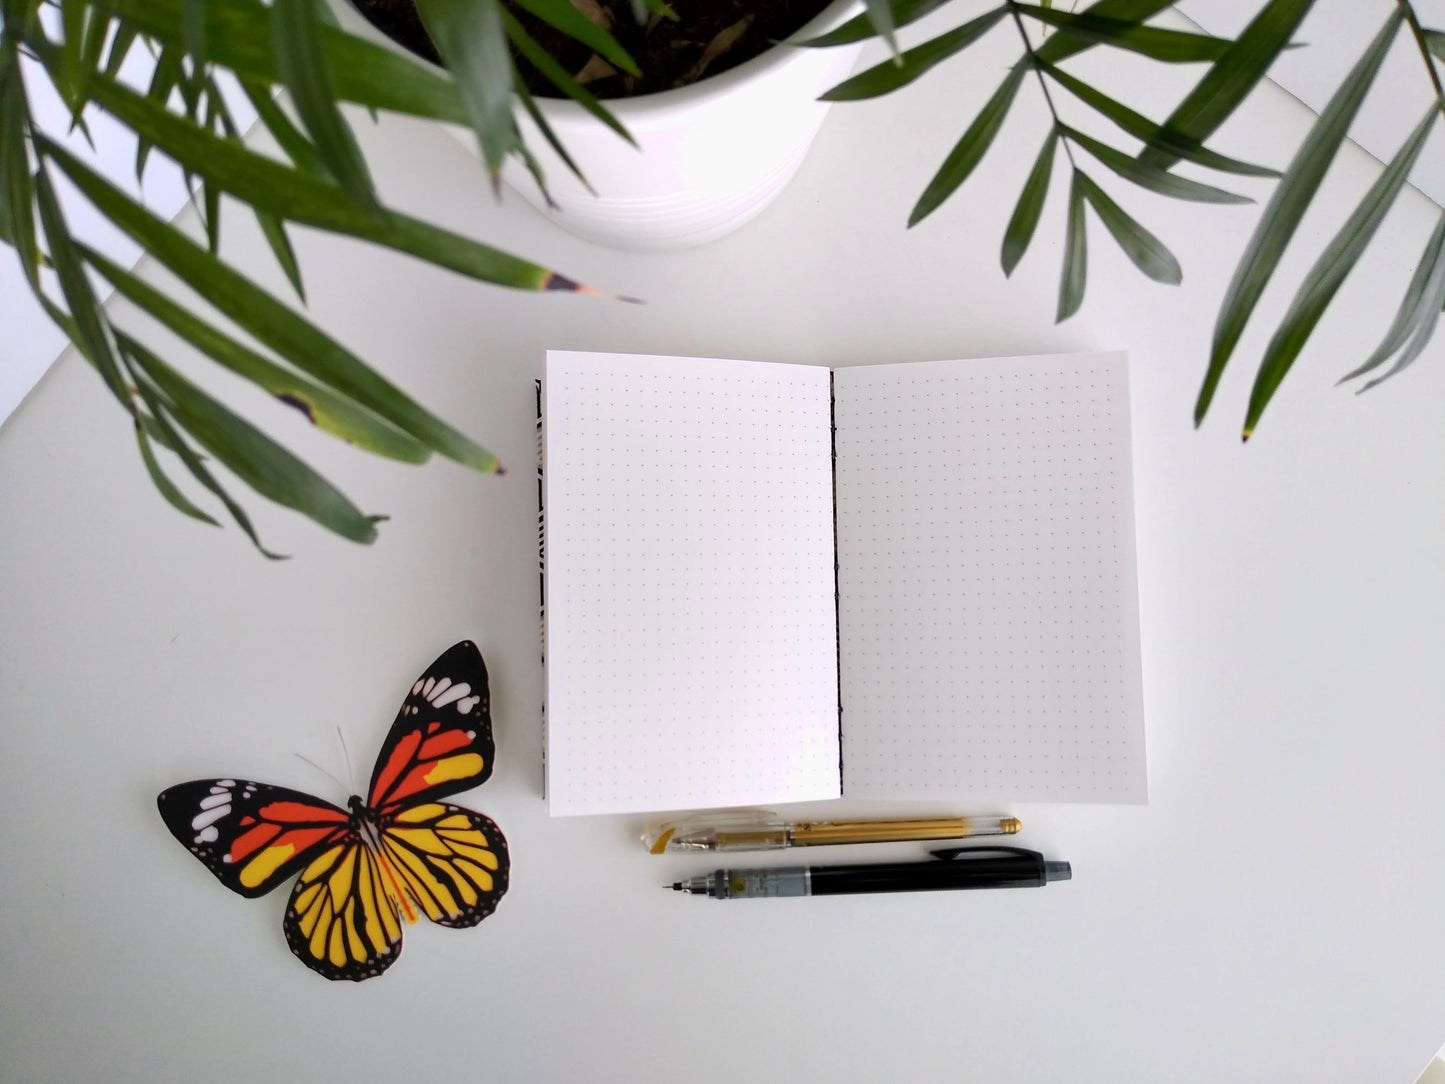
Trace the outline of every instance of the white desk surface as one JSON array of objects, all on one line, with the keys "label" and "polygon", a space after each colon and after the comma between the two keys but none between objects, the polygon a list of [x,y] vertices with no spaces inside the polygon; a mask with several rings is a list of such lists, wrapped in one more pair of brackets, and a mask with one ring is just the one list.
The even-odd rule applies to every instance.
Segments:
[{"label": "white desk surface", "polygon": [[[1408,192],[1247,447],[1237,429],[1268,318],[1253,326],[1202,432],[1188,424],[1216,306],[1257,212],[1122,196],[1183,260],[1187,283],[1174,290],[1142,281],[1093,222],[1090,284],[1080,317],[1052,325],[1064,202],[1055,189],[1033,249],[1010,284],[996,265],[1003,223],[1043,132],[1032,94],[967,192],[914,232],[901,229],[912,200],[1010,60],[1003,37],[992,51],[884,101],[835,109],[795,182],[763,217],[727,241],[682,255],[628,255],[592,247],[547,228],[514,198],[495,208],[471,158],[444,134],[400,122],[362,133],[393,201],[602,285],[646,297],[645,307],[503,292],[336,238],[300,239],[313,312],[323,324],[500,453],[513,473],[482,478],[444,461],[417,470],[353,454],[243,388],[232,390],[364,504],[394,517],[371,550],[334,540],[287,512],[259,510],[264,538],[296,558],[268,565],[241,538],[183,520],[150,491],[123,416],[74,356],[60,363],[0,436],[0,1075],[7,1081],[498,1080],[1412,1081],[1445,1037],[1445,785],[1445,501],[1445,342],[1435,342],[1410,373],[1362,399],[1330,386],[1377,342],[1437,209]],[[1041,890],[722,904],[664,893],[662,883],[710,863],[644,855],[635,818],[547,819],[541,797],[532,384],[547,346],[842,364],[1121,347],[1132,353],[1139,547],[1151,800],[1147,807],[1024,806],[1022,842],[1074,863],[1075,880]],[[492,782],[460,799],[503,825],[514,855],[513,886],[497,913],[474,931],[411,928],[403,960],[379,982],[328,985],[290,957],[279,928],[285,892],[253,902],[228,893],[166,833],[153,804],[163,786],[203,774],[237,774],[345,797],[295,752],[340,773],[339,724],[363,774],[414,672],[458,637],[476,638],[491,665],[499,766]],[[1279,90],[1264,87],[1221,141],[1227,151],[1282,163],[1309,117]],[[1379,167],[1348,146],[1303,234],[1316,251]],[[1185,76],[1115,61],[1110,76],[1120,97],[1149,103]],[[224,227],[233,257],[284,290],[258,236],[238,213]],[[1277,318],[1293,289],[1274,289],[1263,313]],[[843,803],[829,813],[916,809]],[[1290,280],[1307,267],[1308,252],[1285,261]]]}]

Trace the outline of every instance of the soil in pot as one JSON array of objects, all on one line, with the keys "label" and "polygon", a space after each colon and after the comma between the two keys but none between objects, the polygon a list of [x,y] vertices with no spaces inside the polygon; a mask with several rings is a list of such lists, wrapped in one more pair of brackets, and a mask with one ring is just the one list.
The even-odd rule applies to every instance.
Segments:
[{"label": "soil in pot", "polygon": [[[614,36],[638,64],[641,76],[622,74],[586,47],[514,5],[510,0],[502,0],[536,40],[598,98],[623,98],[680,87],[722,72],[756,56],[789,37],[828,6],[831,0],[669,0],[678,17],[675,21],[652,14],[641,24],[635,19],[631,0],[571,0],[575,7]],[[406,48],[434,63],[439,58],[423,27],[412,0],[350,0],[374,26]],[[518,71],[534,94],[559,98],[557,89],[522,58],[516,58]]]}]

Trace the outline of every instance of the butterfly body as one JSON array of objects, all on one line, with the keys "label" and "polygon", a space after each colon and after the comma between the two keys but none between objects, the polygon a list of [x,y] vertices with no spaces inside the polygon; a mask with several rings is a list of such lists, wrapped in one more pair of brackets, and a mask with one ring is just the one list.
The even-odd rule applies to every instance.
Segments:
[{"label": "butterfly body", "polygon": [[376,813],[367,806],[359,795],[352,795],[348,800],[348,807],[351,812],[350,828],[373,850],[380,850],[382,843],[380,820]]},{"label": "butterfly body", "polygon": [[327,978],[361,980],[382,973],[399,956],[403,923],[415,922],[423,915],[442,926],[473,926],[491,913],[508,886],[509,860],[504,836],[489,818],[439,799],[481,783],[491,774],[493,755],[485,665],[473,644],[464,641],[443,654],[413,686],[383,745],[366,797],[351,795],[345,809],[301,792],[236,778],[198,780],[166,789],[157,800],[166,827],[225,885],[245,897],[261,896],[296,875],[282,927],[294,955]]}]

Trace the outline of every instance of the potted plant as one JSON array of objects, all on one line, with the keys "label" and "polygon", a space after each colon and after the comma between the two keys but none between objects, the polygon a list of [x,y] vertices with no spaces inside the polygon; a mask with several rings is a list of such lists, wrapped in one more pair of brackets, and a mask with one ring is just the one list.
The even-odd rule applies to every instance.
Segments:
[{"label": "potted plant", "polygon": [[[408,397],[298,311],[262,290],[217,255],[221,193],[254,211],[299,296],[303,282],[285,230],[292,222],[386,245],[488,283],[521,289],[597,292],[547,268],[382,206],[340,104],[469,126],[494,179],[511,160],[547,189],[568,173],[585,186],[586,169],[519,72],[518,56],[598,123],[625,133],[627,126],[550,52],[525,48],[523,13],[601,59],[631,60],[618,35],[584,17],[581,0],[421,0],[416,9],[448,72],[418,64],[384,45],[338,27],[320,0],[60,0],[57,19],[42,19],[40,0],[0,0],[0,237],[14,248],[32,290],[133,420],[141,458],[164,499],[192,518],[215,522],[172,477],[178,469],[211,494],[260,547],[246,514],[200,449],[256,491],[357,542],[375,538],[375,522],[313,470],[176,370],[101,308],[95,282],[103,280],[213,360],[257,384],[323,429],[370,452],[417,463],[436,451],[485,473],[498,470],[495,456]],[[1222,174],[1278,175],[1214,151],[1207,142],[1287,47],[1314,0],[1260,0],[1256,16],[1235,41],[1154,26],[1169,0],[1098,0],[1078,13],[1014,0],[867,0],[866,13],[803,31],[805,49],[830,50],[882,35],[892,55],[822,95],[832,101],[876,96],[910,83],[990,33],[1016,34],[1020,56],[925,186],[909,220],[916,225],[964,185],[1032,84],[1032,108],[1048,109],[1053,123],[1003,231],[999,261],[1009,274],[1028,248],[1050,188],[1064,179],[1069,207],[1057,318],[1076,312],[1085,292],[1088,220],[1094,216],[1144,274],[1162,282],[1179,282],[1182,270],[1165,245],[1107,193],[1099,177],[1175,198],[1239,203],[1227,189],[1174,171],[1180,161]],[[1423,26],[1409,0],[1375,0],[1381,25],[1284,170],[1240,262],[1221,309],[1195,413],[1202,421],[1224,368],[1395,40],[1412,40],[1432,96],[1429,109],[1308,273],[1261,360],[1242,429],[1246,439],[1404,184],[1426,140],[1445,117],[1445,94],[1436,62],[1445,54],[1445,33]],[[26,78],[49,79],[82,125],[89,109],[107,112],[193,178],[209,234],[203,246],[149,212],[79,160],[33,122]],[[161,264],[182,277],[262,350],[150,286],[71,233],[53,189],[60,174]],[[1397,373],[1421,354],[1445,307],[1445,219],[1440,215],[1380,347],[1348,377]],[[1197,63],[1202,73],[1193,90],[1162,120],[1152,119],[1068,71],[1070,57],[1101,47],[1137,63]],[[215,76],[234,74],[285,155],[284,161],[254,152],[241,143]],[[158,65],[149,87],[128,87],[115,74],[137,42],[154,50]],[[958,14],[950,28],[902,51],[894,32],[933,12]],[[1070,110],[1091,110],[1120,129],[1121,139],[1102,141],[1069,124]],[[644,21],[675,15],[661,0],[635,0],[628,11]],[[544,145],[556,156],[549,169],[537,157]],[[731,93],[746,94],[745,65]]]},{"label": "potted plant", "polygon": [[[656,4],[636,20],[630,0],[590,0],[549,4],[534,1],[499,7],[511,43],[525,109],[517,110],[522,141],[537,159],[547,180],[539,186],[515,157],[504,162],[503,175],[531,205],[568,231],[600,244],[633,249],[679,248],[709,242],[749,221],[779,194],[800,164],[829,107],[819,96],[852,73],[865,37],[828,49],[803,49],[787,41],[811,39],[834,29],[862,10],[861,0],[674,0],[675,11]],[[347,30],[398,44],[427,63],[441,60],[425,28],[434,6],[409,0],[333,0],[332,7]]]}]

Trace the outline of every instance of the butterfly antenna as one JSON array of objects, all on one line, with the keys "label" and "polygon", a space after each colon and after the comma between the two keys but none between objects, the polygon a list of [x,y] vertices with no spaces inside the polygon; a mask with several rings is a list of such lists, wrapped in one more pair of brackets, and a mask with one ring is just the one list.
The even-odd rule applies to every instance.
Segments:
[{"label": "butterfly antenna", "polygon": [[348,773],[348,777],[352,782],[352,787],[350,793],[355,794],[361,793],[360,789],[356,782],[356,778],[353,765],[349,755],[349,751],[346,744],[342,730],[338,724],[336,730],[342,750]]},{"label": "butterfly antenna", "polygon": [[331,773],[307,757],[299,753],[294,754],[300,759],[334,782],[345,791],[347,785]]}]

